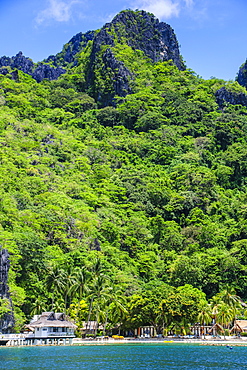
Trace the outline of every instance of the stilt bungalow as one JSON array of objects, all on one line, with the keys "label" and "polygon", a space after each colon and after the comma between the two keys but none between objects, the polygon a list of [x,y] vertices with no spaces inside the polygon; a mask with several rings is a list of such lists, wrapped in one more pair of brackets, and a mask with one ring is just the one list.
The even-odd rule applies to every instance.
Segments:
[{"label": "stilt bungalow", "polygon": [[72,340],[75,336],[74,332],[77,326],[73,323],[67,320],[64,313],[43,312],[40,316],[36,317],[32,320],[31,320],[30,324],[26,325],[26,329],[27,329],[33,332],[26,336],[26,340],[30,342],[29,344],[71,344]]}]

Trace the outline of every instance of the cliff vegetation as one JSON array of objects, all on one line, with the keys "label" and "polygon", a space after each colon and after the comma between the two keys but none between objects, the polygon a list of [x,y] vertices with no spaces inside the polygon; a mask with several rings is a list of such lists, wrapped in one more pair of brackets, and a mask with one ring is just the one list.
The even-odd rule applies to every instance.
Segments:
[{"label": "cliff vegetation", "polygon": [[[9,285],[18,327],[35,313],[52,310],[68,312],[80,326],[84,320],[95,320],[105,324],[106,329],[119,325],[125,330],[152,323],[160,330],[176,327],[178,332],[185,330],[189,323],[196,321],[208,302],[227,304],[226,296],[247,298],[247,121],[247,91],[236,82],[228,82],[215,78],[204,80],[185,66],[179,53],[176,37],[170,26],[159,22],[153,15],[139,11],[123,11],[98,32],[89,33],[87,38],[76,36],[77,48],[67,45],[62,53],[43,63],[51,68],[64,68],[63,73],[55,79],[43,78],[37,79],[30,73],[8,63],[0,77],[0,245],[9,251],[11,263]],[[241,304],[238,308],[239,317],[244,314]]]}]

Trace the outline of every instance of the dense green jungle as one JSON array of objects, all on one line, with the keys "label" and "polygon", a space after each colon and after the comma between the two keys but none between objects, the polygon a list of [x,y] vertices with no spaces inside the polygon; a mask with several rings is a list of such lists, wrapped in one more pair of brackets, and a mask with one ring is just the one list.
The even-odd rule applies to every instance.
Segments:
[{"label": "dense green jungle", "polygon": [[[109,32],[114,39],[114,45],[102,45],[93,51],[97,56],[90,84],[87,84],[94,43],[90,39],[76,56],[77,64],[67,64],[65,73],[55,80],[44,79],[40,83],[24,72],[9,68],[7,74],[0,74],[0,245],[10,253],[9,287],[15,314],[15,330],[19,330],[33,315],[45,311],[66,312],[81,327],[83,321],[92,320],[105,324],[106,330],[116,327],[126,330],[149,324],[161,329],[175,327],[183,330],[204,312],[204,321],[209,308],[218,305],[219,322],[227,324],[236,316],[244,317],[244,302],[247,297],[247,107],[242,104],[218,103],[217,92],[221,89],[235,96],[247,95],[246,89],[236,81],[226,81],[215,78],[205,80],[188,68],[178,68],[171,60],[154,62],[142,51],[127,44],[123,26],[121,39],[109,27]],[[110,68],[104,68],[102,55],[108,48],[121,65],[130,71],[128,78],[130,90],[120,96],[114,92],[114,74]],[[4,315],[10,309],[5,299],[1,299],[0,314]],[[131,13],[141,18],[140,11]],[[227,309],[228,319],[221,313]]]}]

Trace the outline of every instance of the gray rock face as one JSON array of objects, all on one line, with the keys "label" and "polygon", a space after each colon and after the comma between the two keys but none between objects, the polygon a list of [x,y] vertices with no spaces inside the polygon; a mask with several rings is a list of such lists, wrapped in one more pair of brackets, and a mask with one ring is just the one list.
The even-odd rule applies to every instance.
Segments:
[{"label": "gray rock face", "polygon": [[[77,65],[76,54],[85,48],[89,40],[93,40],[96,31],[89,31],[84,34],[83,33],[79,33],[76,35],[66,44],[61,52],[55,55],[50,56],[42,62],[37,65],[35,65],[31,59],[26,57],[20,51],[16,56],[10,57],[4,56],[0,58],[0,73],[5,75],[9,73],[8,69],[5,67],[9,67],[12,69],[17,69],[22,71],[30,75],[38,82],[40,82],[44,79],[52,80],[56,80],[62,74],[66,72],[66,68],[68,64]],[[53,65],[45,64],[52,62]]]},{"label": "gray rock face", "polygon": [[75,65],[77,64],[76,55],[77,54],[85,48],[88,42],[89,41],[93,40],[95,33],[95,31],[89,31],[83,34],[82,32],[81,32],[72,37],[70,41],[64,46],[62,51],[58,54],[49,56],[48,58],[43,61],[46,62],[52,62],[54,66],[59,67],[65,67],[68,65],[66,64],[71,64]]},{"label": "gray rock face", "polygon": [[246,61],[240,68],[236,79],[239,84],[247,88],[247,59]]},{"label": "gray rock face", "polygon": [[[21,70],[25,73],[30,75],[39,82],[45,78],[51,80],[57,79],[60,75],[66,72],[66,70],[60,67],[53,67],[49,65],[45,64],[40,64],[36,66],[31,59],[26,57],[20,52],[15,56],[11,57],[4,57],[6,56],[0,58],[0,73],[6,75],[9,71],[5,68],[9,66],[12,70],[15,69]],[[11,75],[15,78],[15,76]]]},{"label": "gray rock face", "polygon": [[245,106],[247,106],[247,91],[246,94],[242,93],[238,93],[232,92],[228,90],[224,87],[220,88],[215,94],[216,98],[216,102],[217,102],[220,108],[222,108],[226,102],[227,103],[234,105],[239,104]]},{"label": "gray rock face", "polygon": [[141,50],[148,57],[154,62],[172,60],[177,67],[182,70],[185,68],[180,56],[178,43],[174,31],[168,24],[161,22],[153,15],[144,11],[125,11],[118,14],[111,22],[106,24],[94,37],[87,80],[87,84],[88,88],[94,85],[95,71],[101,64],[100,57],[100,49],[106,45],[110,47],[103,53],[103,66],[100,71],[108,70],[112,80],[112,91],[105,94],[101,92],[96,92],[94,98],[104,106],[109,105],[114,105],[113,98],[116,93],[119,96],[124,97],[131,92],[130,81],[134,78],[132,74],[124,64],[116,59],[111,49],[115,44],[115,42],[121,43],[122,42],[135,49]]},{"label": "gray rock face", "polygon": [[8,273],[10,265],[9,260],[9,255],[7,250],[3,249],[1,249],[0,252],[0,298],[9,298],[9,294],[7,282],[8,280]]},{"label": "gray rock face", "polygon": [[56,80],[62,74],[66,72],[66,70],[60,67],[52,68],[51,66],[44,64],[40,64],[34,71],[31,75],[37,82],[40,82],[45,79],[52,80]]},{"label": "gray rock face", "polygon": [[[107,91],[97,90],[94,95],[95,100],[99,102],[103,106],[114,105],[113,97],[116,95],[123,97],[132,92],[130,87],[129,82],[133,77],[131,72],[129,70],[124,64],[124,63],[116,59],[112,51],[109,47],[104,53],[102,57],[103,65],[102,72],[104,73],[105,70],[111,70],[111,79],[112,87],[111,91]],[[90,85],[94,85],[94,62],[91,66],[91,71],[88,80],[88,88]]]},{"label": "gray rock face", "polygon": [[[8,273],[10,265],[9,260],[9,256],[8,251],[4,249],[0,249],[0,297],[1,299],[5,298],[9,300],[10,304],[10,308],[12,305],[9,292],[8,283]],[[9,313],[5,314],[3,318],[1,319],[0,320],[0,332],[5,333],[6,333],[10,332],[14,325],[14,318],[12,310],[12,308]]]},{"label": "gray rock face", "polygon": [[151,59],[155,62],[160,61],[166,61],[171,59],[178,68],[182,70],[186,68],[181,61],[178,42],[174,31],[171,26],[163,22],[161,22],[153,15],[144,11],[125,11],[118,14],[111,23],[107,24],[103,27],[102,32],[106,27],[111,31],[114,29],[120,42],[122,36],[125,38],[128,45],[135,49],[141,50]]},{"label": "gray rock face", "polygon": [[[62,74],[66,72],[66,68],[70,67],[77,64],[77,60],[76,55],[85,48],[89,41],[93,41],[89,64],[87,72],[86,81],[87,89],[94,90],[95,70],[100,64],[103,71],[108,69],[110,75],[112,80],[112,91],[105,92],[95,91],[95,98],[99,101],[104,101],[103,105],[111,104],[114,95],[125,96],[131,92],[129,81],[133,78],[132,74],[124,64],[116,59],[111,49],[116,42],[121,43],[126,43],[134,49],[140,50],[154,62],[172,60],[177,67],[182,70],[185,68],[180,56],[179,48],[176,36],[173,30],[167,23],[161,22],[153,15],[144,11],[134,11],[128,10],[120,13],[109,23],[106,24],[99,32],[89,31],[85,34],[79,33],[72,38],[63,48],[61,52],[55,55],[51,55],[45,60],[37,65],[34,64],[31,59],[27,58],[20,52],[13,58],[4,57],[0,58],[0,73],[6,74],[9,73],[6,67],[15,68],[29,74],[39,82],[44,79],[55,80]],[[102,46],[109,46],[101,56],[99,56]],[[98,59],[103,57],[103,67],[102,60]],[[12,74],[13,79],[17,77]]]},{"label": "gray rock face", "polygon": [[103,55],[103,61],[105,65],[106,68],[110,68],[113,72],[113,79],[112,77],[115,93],[119,96],[124,96],[127,94],[131,93],[131,89],[129,85],[129,79],[133,77],[131,73],[128,69],[124,64],[123,62],[117,60],[114,55],[111,49],[107,49]]},{"label": "gray rock face", "polygon": [[16,68],[23,71],[23,72],[31,75],[34,64],[31,59],[27,58],[24,56],[23,56],[22,52],[19,52],[16,56],[9,58],[11,57],[5,57],[5,56],[0,58],[0,67],[8,66],[14,69],[15,68]]}]

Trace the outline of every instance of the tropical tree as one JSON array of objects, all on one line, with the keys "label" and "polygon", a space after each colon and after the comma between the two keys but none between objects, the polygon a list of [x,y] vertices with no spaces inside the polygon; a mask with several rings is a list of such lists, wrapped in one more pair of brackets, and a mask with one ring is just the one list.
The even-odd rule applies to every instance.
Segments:
[{"label": "tropical tree", "polygon": [[66,270],[65,271],[65,276],[64,289],[63,294],[64,292],[64,312],[66,315],[68,303],[68,298],[70,298],[71,300],[73,288],[75,285],[77,281],[77,276],[78,278],[77,272],[74,267],[70,267]]},{"label": "tropical tree", "polygon": [[94,313],[94,316],[96,320],[95,334],[97,331],[98,321],[101,314],[102,314],[105,303],[109,297],[111,288],[109,284],[109,277],[106,273],[105,269],[101,262],[100,258],[96,258],[91,268],[90,275],[91,278],[88,284],[88,291],[87,298],[89,301],[89,308],[87,321],[86,326],[86,332],[90,321],[92,313]]},{"label": "tropical tree", "polygon": [[237,294],[236,296],[236,292],[234,288],[230,286],[226,286],[226,288],[222,291],[217,294],[215,298],[223,302],[230,307],[235,308],[239,307],[241,300],[241,299]]},{"label": "tropical tree", "polygon": [[78,331],[83,328],[84,322],[86,318],[86,315],[88,311],[88,305],[86,301],[82,299],[83,300],[78,301],[77,299],[75,300],[73,300],[69,307],[67,311],[70,318],[74,320],[77,326],[77,331]]},{"label": "tropical tree", "polygon": [[121,289],[116,289],[114,285],[112,285],[112,289],[110,293],[108,302],[106,302],[106,317],[104,325],[104,333],[105,333],[108,322],[108,317],[111,324],[111,325],[115,326],[118,325],[119,335],[120,333],[121,327],[128,313],[127,306],[127,302],[126,297]]},{"label": "tropical tree", "polygon": [[217,322],[223,326],[224,330],[224,338],[225,340],[225,336],[227,327],[234,318],[235,311],[233,310],[234,309],[225,303],[223,302],[218,305]]},{"label": "tropical tree", "polygon": [[86,293],[88,290],[88,285],[91,275],[89,271],[86,267],[87,266],[83,266],[83,267],[74,269],[74,273],[75,277],[74,284],[71,285],[70,292],[73,298],[74,294],[77,298],[78,296],[78,301],[80,301]]},{"label": "tropical tree", "polygon": [[5,314],[11,311],[10,301],[6,298],[0,298],[0,321],[4,316]]},{"label": "tropical tree", "polygon": [[[214,296],[212,299],[216,304],[215,305],[214,311],[216,315],[217,318],[221,317],[221,321],[225,319],[227,322],[227,316],[232,315],[232,319],[234,322],[234,326],[235,324],[236,316],[239,314],[242,308],[241,298],[240,297],[236,295],[236,293],[235,289],[229,286],[226,287],[226,288]],[[225,309],[225,313],[223,312]]]},{"label": "tropical tree", "polygon": [[63,293],[65,287],[66,281],[66,275],[64,270],[56,266],[48,270],[48,273],[46,281],[47,285],[47,289],[52,292],[52,312],[54,309],[54,300],[55,296],[60,295],[60,297]]},{"label": "tropical tree", "polygon": [[30,314],[31,316],[39,314],[46,311],[47,309],[47,302],[45,298],[41,296],[37,296],[35,300],[32,302]]},{"label": "tropical tree", "polygon": [[205,340],[205,332],[204,327],[212,322],[211,310],[211,306],[208,304],[207,304],[203,306],[198,314],[197,318],[198,322],[202,325],[203,329],[204,337]]}]

